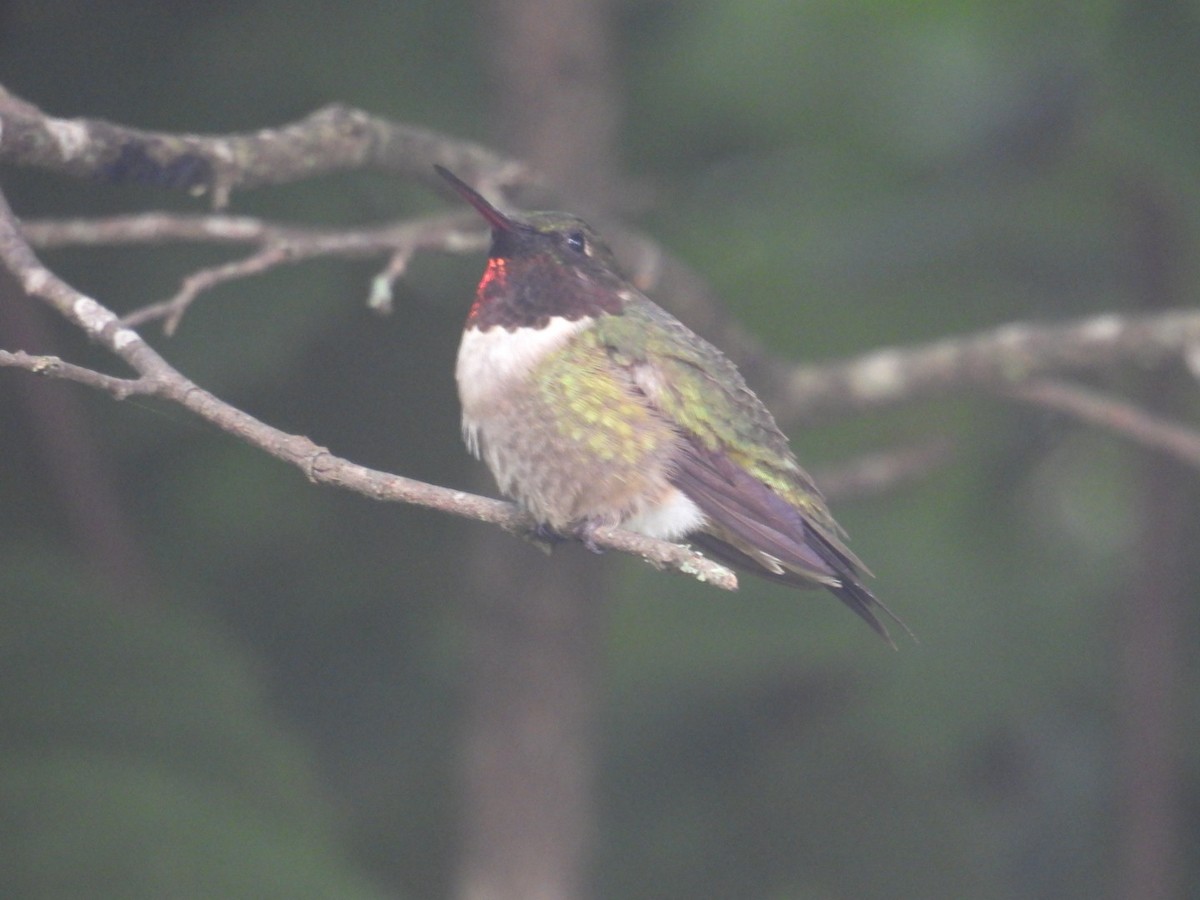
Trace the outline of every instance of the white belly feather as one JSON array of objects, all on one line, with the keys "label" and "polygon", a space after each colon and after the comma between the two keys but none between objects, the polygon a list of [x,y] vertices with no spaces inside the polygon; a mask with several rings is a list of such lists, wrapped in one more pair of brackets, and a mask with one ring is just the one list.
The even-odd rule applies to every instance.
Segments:
[{"label": "white belly feather", "polygon": [[656,505],[647,507],[637,514],[622,523],[623,527],[647,536],[672,541],[677,540],[700,528],[706,521],[705,515],[693,501],[678,489],[674,489],[667,497]]}]

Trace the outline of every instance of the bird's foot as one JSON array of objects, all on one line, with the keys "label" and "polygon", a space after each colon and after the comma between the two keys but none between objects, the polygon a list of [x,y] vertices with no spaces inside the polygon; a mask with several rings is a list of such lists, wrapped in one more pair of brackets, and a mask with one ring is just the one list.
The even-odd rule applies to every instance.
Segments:
[{"label": "bird's foot", "polygon": [[595,541],[595,532],[605,523],[595,520],[586,520],[575,528],[575,537],[582,542],[585,547],[594,554],[604,554],[604,548],[600,547]]},{"label": "bird's foot", "polygon": [[588,520],[570,528],[567,532],[560,531],[545,523],[537,523],[528,534],[528,539],[533,543],[548,552],[562,542],[573,539],[580,541],[589,551],[598,554],[604,554],[604,549],[596,543],[594,535],[597,530],[604,526],[604,522],[596,520]]},{"label": "bird's foot", "polygon": [[568,537],[545,523],[538,523],[528,532],[527,539],[536,546],[548,554],[559,544],[569,539]]},{"label": "bird's foot", "polygon": [[531,536],[538,541],[550,544],[557,544],[567,540],[567,536],[556,530],[546,523],[538,523],[532,530]]}]

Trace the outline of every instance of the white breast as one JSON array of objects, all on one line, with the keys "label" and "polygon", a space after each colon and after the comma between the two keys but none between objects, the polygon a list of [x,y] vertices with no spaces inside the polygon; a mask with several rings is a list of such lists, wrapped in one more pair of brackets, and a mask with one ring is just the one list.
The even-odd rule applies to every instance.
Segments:
[{"label": "white breast", "polygon": [[460,346],[457,360],[456,377],[463,414],[463,430],[469,447],[474,454],[479,455],[479,433],[489,417],[503,409],[506,397],[548,353],[560,347],[574,335],[593,321],[587,317],[572,321],[554,316],[544,328],[521,327],[511,331],[498,327],[481,330],[472,328],[465,331]]}]

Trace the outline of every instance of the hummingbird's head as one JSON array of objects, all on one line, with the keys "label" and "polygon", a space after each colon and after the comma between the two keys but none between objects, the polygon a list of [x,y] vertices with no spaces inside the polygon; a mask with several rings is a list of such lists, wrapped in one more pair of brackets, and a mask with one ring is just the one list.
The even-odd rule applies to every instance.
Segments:
[{"label": "hummingbird's head", "polygon": [[498,324],[508,327],[545,324],[551,316],[577,319],[584,316],[619,312],[628,286],[609,247],[587,223],[569,213],[535,212],[518,217],[503,213],[455,175],[439,165],[434,168],[488,223],[493,231],[488,266],[481,281],[469,321],[478,325]]}]

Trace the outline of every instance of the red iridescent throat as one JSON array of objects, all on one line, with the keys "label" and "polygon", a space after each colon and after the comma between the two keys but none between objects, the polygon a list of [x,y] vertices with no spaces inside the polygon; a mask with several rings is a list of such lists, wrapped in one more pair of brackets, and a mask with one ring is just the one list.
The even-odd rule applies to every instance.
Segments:
[{"label": "red iridescent throat", "polygon": [[497,257],[491,257],[488,262],[477,288],[475,299],[470,309],[467,320],[468,325],[475,323],[488,299],[488,295],[494,290],[502,290],[506,287],[507,275],[507,260]]}]

